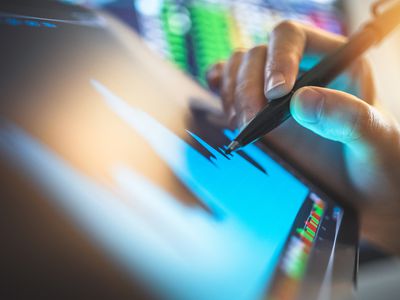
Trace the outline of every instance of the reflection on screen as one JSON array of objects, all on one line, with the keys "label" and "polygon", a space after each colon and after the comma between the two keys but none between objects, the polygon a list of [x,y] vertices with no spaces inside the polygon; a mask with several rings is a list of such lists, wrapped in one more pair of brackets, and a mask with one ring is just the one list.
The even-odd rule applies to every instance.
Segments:
[{"label": "reflection on screen", "polygon": [[221,151],[210,146],[206,138],[187,131],[188,139],[194,139],[211,154],[208,158],[148,114],[130,105],[99,82],[94,80],[90,83],[98,93],[103,104],[139,135],[168,166],[179,180],[201,201],[207,206],[218,211],[218,218],[199,207],[190,207],[147,178],[116,160],[109,170],[118,188],[111,190],[85,175],[17,125],[8,123],[4,124],[0,132],[0,149],[27,174],[37,181],[66,212],[116,260],[130,272],[139,273],[174,299],[255,299],[261,297],[276,265],[294,220],[309,192],[308,188],[291,175],[254,145],[247,147],[242,155],[224,156]]}]

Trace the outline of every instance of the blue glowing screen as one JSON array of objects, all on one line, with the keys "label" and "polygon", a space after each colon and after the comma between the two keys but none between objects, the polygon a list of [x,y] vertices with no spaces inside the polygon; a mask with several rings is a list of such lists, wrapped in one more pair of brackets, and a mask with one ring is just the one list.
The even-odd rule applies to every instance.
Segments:
[{"label": "blue glowing screen", "polygon": [[[309,191],[307,187],[256,146],[251,145],[238,154],[226,157],[220,149],[211,146],[207,138],[188,130],[186,138],[182,138],[146,112],[131,105],[99,81],[93,80],[89,83],[98,94],[100,103],[141,138],[167,165],[180,182],[215,214],[195,206],[189,206],[137,171],[116,160],[114,166],[108,170],[118,188],[113,190],[83,173],[21,127],[8,121],[3,121],[0,132],[0,149],[7,157],[45,189],[62,209],[119,264],[134,274],[140,273],[142,278],[154,284],[159,290],[175,299],[254,299],[261,298],[273,273],[294,220]],[[202,154],[189,141],[197,143],[209,156]],[[231,139],[233,133],[226,129],[223,133]]]}]

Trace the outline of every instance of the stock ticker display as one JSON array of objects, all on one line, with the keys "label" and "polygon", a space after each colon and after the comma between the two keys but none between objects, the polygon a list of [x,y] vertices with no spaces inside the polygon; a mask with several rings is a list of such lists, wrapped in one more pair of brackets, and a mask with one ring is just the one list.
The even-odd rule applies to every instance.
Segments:
[{"label": "stock ticker display", "polygon": [[76,0],[67,2],[80,3],[86,5],[100,7],[112,13],[136,29],[150,47],[164,57],[170,60],[177,66],[203,83],[205,73],[211,64],[228,58],[234,49],[251,47],[268,41],[268,35],[276,24],[285,19],[296,20],[307,24],[311,24],[335,33],[344,33],[345,29],[340,8],[340,2],[331,0],[311,0],[307,1],[291,0],[195,0],[173,0],[97,1],[83,1]]}]

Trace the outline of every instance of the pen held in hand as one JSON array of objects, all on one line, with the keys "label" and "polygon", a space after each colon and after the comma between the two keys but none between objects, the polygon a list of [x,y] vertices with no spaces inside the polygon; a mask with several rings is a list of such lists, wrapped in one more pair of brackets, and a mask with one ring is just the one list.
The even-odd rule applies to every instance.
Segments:
[{"label": "pen held in hand", "polygon": [[400,24],[400,3],[395,5],[386,11],[378,15],[358,32],[351,36],[347,43],[323,59],[315,66],[298,78],[292,90],[286,95],[272,101],[264,108],[250,121],[233,141],[228,146],[225,151],[229,154],[257,140],[287,120],[291,116],[290,109],[290,102],[292,97],[297,90],[306,86],[315,86],[324,87],[337,77],[341,73],[356,59],[369,49],[372,46],[378,43],[383,39]]}]

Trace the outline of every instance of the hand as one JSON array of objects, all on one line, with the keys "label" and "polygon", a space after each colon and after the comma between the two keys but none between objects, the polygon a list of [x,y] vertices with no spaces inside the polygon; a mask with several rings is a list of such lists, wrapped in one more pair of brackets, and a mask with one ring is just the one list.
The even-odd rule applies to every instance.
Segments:
[{"label": "hand", "polygon": [[[291,100],[291,111],[293,118],[266,136],[266,141],[306,173],[310,179],[315,178],[327,189],[332,191],[357,208],[360,213],[363,236],[387,250],[400,254],[400,241],[398,234],[400,227],[400,130],[393,118],[374,105],[375,95],[371,73],[365,59],[359,59],[353,63],[344,76],[349,84],[347,91],[358,91],[355,95],[332,89],[313,87],[306,87],[297,91]],[[248,51],[236,51],[227,62],[216,63],[207,74],[208,85],[221,96],[224,109],[231,124],[240,127],[244,125],[268,102],[286,94],[291,90],[298,75],[299,65],[304,55],[323,55],[345,43],[345,38],[296,23],[287,21],[278,25],[272,32],[269,45],[256,46]]]}]

